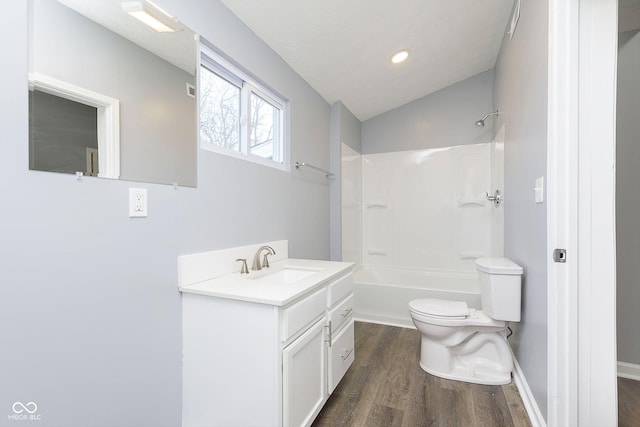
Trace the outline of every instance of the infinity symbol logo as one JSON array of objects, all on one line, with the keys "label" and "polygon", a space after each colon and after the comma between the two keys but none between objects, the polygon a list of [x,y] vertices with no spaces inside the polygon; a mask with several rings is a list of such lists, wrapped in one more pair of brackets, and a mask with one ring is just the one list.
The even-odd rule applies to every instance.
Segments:
[{"label": "infinity symbol logo", "polygon": [[25,411],[29,413],[30,414],[34,414],[37,410],[37,404],[34,402],[28,402],[26,405],[21,402],[15,402],[12,407],[14,413],[19,414]]}]

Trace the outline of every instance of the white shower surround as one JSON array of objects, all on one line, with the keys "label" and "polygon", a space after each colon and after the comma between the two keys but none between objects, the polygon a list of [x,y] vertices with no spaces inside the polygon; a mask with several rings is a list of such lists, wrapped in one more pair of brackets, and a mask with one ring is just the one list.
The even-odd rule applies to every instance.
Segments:
[{"label": "white shower surround", "polygon": [[354,276],[355,314],[358,320],[413,327],[407,308],[409,300],[417,298],[438,298],[465,301],[471,306],[480,308],[479,291],[474,261],[479,256],[502,256],[502,207],[497,208],[485,198],[485,192],[502,191],[501,147],[495,142],[419,150],[360,155],[343,144],[342,199],[343,259],[360,265]]},{"label": "white shower surround", "polygon": [[491,143],[483,143],[442,148],[362,155],[362,264],[407,267],[429,270],[461,272],[475,272],[474,259],[491,254],[491,220],[493,205],[485,198],[485,192],[491,192]]}]

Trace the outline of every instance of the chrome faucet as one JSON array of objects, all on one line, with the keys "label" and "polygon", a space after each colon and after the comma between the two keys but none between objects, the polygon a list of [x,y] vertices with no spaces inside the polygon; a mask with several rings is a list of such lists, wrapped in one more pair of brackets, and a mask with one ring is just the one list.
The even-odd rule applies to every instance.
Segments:
[{"label": "chrome faucet", "polygon": [[[269,246],[261,246],[257,251],[254,257],[252,266],[251,270],[260,270],[263,268],[269,268],[268,255],[275,255],[274,249]],[[269,252],[264,255],[262,265],[260,262],[260,255],[265,249]]]}]

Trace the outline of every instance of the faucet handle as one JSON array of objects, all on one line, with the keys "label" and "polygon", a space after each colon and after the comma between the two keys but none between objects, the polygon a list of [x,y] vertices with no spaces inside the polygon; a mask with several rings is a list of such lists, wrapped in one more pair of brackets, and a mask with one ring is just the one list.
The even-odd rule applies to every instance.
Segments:
[{"label": "faucet handle", "polygon": [[242,264],[240,274],[248,274],[249,272],[247,264],[247,260],[244,258],[239,258],[235,260],[238,262],[242,262]]},{"label": "faucet handle", "polygon": [[269,254],[270,255],[272,255],[268,252],[263,255],[262,268],[269,268],[270,266],[268,259]]}]

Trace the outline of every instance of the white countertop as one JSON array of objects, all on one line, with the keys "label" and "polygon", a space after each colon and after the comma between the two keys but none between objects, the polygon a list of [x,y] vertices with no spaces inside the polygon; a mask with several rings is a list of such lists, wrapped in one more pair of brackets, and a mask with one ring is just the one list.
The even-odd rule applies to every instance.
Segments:
[{"label": "white countertop", "polygon": [[[206,280],[196,283],[179,287],[180,291],[184,293],[191,293],[209,296],[280,306],[285,306],[325,283],[351,270],[354,263],[344,262],[297,259],[290,258],[272,263],[270,268],[257,271],[252,271],[248,274],[235,273]],[[297,270],[308,270],[314,272],[308,276],[292,283],[280,283],[263,277],[288,268],[293,268]]]}]

